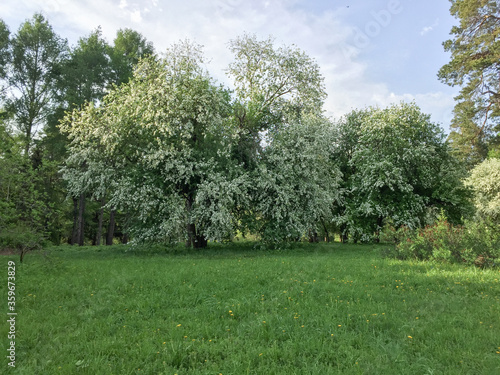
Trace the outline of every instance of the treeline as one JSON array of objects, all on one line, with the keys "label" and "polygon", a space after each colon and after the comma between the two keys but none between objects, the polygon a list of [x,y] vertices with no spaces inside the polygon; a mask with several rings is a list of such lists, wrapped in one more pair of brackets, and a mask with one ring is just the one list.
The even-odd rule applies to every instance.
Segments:
[{"label": "treeline", "polygon": [[322,105],[326,95],[319,67],[314,60],[295,47],[276,47],[271,40],[258,40],[255,36],[245,35],[230,42],[229,46],[235,57],[227,71],[235,86],[234,92],[215,82],[205,68],[201,47],[187,41],[170,47],[162,58],[155,56],[140,61],[130,82],[111,91],[98,106],[91,103],[81,110],[76,110],[61,122],[61,131],[69,137],[69,156],[62,172],[72,196],[84,195],[95,201],[106,201],[108,206],[127,215],[127,232],[137,241],[165,242],[185,240],[187,246],[205,247],[208,241],[229,241],[237,234],[252,234],[269,243],[280,243],[287,241],[330,239],[338,233],[344,241],[377,241],[384,225],[405,226],[416,228],[433,221],[442,209],[456,222],[473,208],[469,202],[470,192],[461,182],[465,172],[451,154],[442,130],[414,104],[398,104],[385,109],[372,108],[354,111],[335,123],[323,116]]},{"label": "treeline", "polygon": [[0,171],[0,243],[2,247],[35,248],[45,241],[83,245],[133,241],[158,242],[185,242],[187,246],[202,248],[210,241],[226,241],[251,234],[268,243],[305,240],[332,240],[336,234],[344,241],[378,241],[384,227],[416,229],[432,223],[443,211],[453,224],[474,215],[480,183],[464,184],[466,165],[455,157],[441,128],[413,103],[399,103],[386,108],[357,109],[335,122],[325,116],[322,108],[326,93],[318,64],[297,47],[276,46],[272,39],[261,40],[246,34],[228,43],[234,58],[226,71],[234,83],[234,91],[216,82],[205,68],[205,58],[199,45],[186,41],[171,46],[161,57],[137,31],[119,30],[112,46],[107,43],[98,28],[71,48],[58,36],[39,13],[22,25],[13,36],[1,22],[2,105]]},{"label": "treeline", "polygon": [[155,54],[153,45],[137,32],[129,29],[118,30],[112,45],[103,38],[100,28],[81,38],[75,46],[68,46],[68,42],[56,34],[42,14],[34,14],[32,18],[23,23],[15,33],[11,33],[5,23],[0,20],[0,173],[0,240],[2,247],[35,247],[47,240],[56,244],[67,242],[72,244],[99,243],[104,239],[109,245],[118,237],[126,243],[126,236],[123,232],[124,219],[122,214],[106,208],[103,201],[91,201],[84,195],[68,195],[67,181],[62,180],[60,170],[68,156],[66,136],[59,131],[58,124],[68,111],[82,108],[88,103],[100,103],[105,95],[115,87],[127,82],[132,76],[133,68],[142,57]]}]

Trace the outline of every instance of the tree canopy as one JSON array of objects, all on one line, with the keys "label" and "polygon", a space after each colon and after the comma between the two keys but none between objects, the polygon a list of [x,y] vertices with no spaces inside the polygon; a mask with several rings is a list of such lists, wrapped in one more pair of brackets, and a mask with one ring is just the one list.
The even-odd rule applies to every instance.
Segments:
[{"label": "tree canopy", "polygon": [[77,167],[80,163],[85,162],[85,171],[67,167],[65,175],[75,193],[87,190],[91,187],[96,196],[107,188],[111,188],[110,204],[133,213],[135,237],[146,239],[178,239],[179,228],[187,228],[187,241],[195,246],[204,246],[208,234],[214,240],[226,236],[229,228],[214,228],[215,223],[230,225],[231,219],[219,217],[212,221],[198,205],[209,205],[219,199],[219,204],[211,208],[219,211],[213,215],[232,212],[220,205],[221,199],[228,197],[237,186],[228,182],[225,186],[229,191],[217,191],[213,189],[214,179],[220,178],[218,190],[224,184],[223,179],[228,177],[227,154],[233,137],[228,122],[230,110],[228,91],[215,85],[201,67],[202,57],[199,47],[188,43],[181,43],[172,47],[161,60],[153,57],[144,59],[139,65],[129,83],[109,92],[99,109],[90,103],[82,112],[76,111],[65,120],[62,130],[68,134],[71,141],[69,162]]},{"label": "tree canopy", "polygon": [[458,19],[459,25],[453,27],[451,31],[453,38],[444,42],[445,51],[451,52],[451,61],[441,68],[438,75],[443,82],[451,86],[461,86],[454,112],[454,118],[451,125],[452,130],[450,137],[452,144],[460,158],[470,167],[483,160],[488,154],[489,150],[493,150],[498,147],[500,140],[500,129],[499,125],[500,107],[500,9],[498,1],[476,0],[451,0],[451,14]]},{"label": "tree canopy", "polygon": [[24,136],[26,154],[28,154],[31,146],[34,131],[36,126],[43,124],[54,105],[54,98],[58,69],[59,65],[63,58],[67,48],[66,41],[60,38],[54,31],[46,19],[40,14],[35,14],[32,19],[25,22],[11,39],[12,61],[12,67],[9,77],[9,84],[15,88],[20,94],[11,96],[8,101],[8,106],[15,117],[17,126]]},{"label": "tree canopy", "polygon": [[500,159],[496,158],[492,158],[484,161],[475,167],[472,171],[466,182],[474,191],[474,201],[477,211],[477,216],[481,219],[491,220],[500,225]]},{"label": "tree canopy", "polygon": [[335,151],[335,158],[344,174],[343,185],[343,203],[337,210],[336,220],[345,232],[360,239],[371,239],[374,234],[379,231],[387,219],[396,227],[403,225],[414,228],[425,224],[425,218],[431,208],[446,208],[456,221],[464,214],[459,210],[466,206],[467,192],[460,179],[462,175],[460,167],[451,156],[442,131],[439,126],[431,122],[429,116],[424,114],[415,104],[402,103],[385,109],[371,108],[361,111],[354,111],[347,115],[338,125],[338,146]]}]

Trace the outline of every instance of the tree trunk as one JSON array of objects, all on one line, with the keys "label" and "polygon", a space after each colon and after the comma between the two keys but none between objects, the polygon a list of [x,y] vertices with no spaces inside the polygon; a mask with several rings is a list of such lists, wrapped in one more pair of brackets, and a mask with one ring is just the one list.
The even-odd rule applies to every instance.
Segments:
[{"label": "tree trunk", "polygon": [[78,243],[78,230],[77,232],[78,224],[78,199],[74,197],[73,198],[73,226],[71,238],[69,240],[70,245],[74,245]]},{"label": "tree trunk", "polygon": [[318,233],[315,231],[309,231],[309,242],[312,243],[317,243],[319,242]]},{"label": "tree trunk", "polygon": [[108,246],[113,244],[113,240],[115,227],[115,211],[113,208],[110,212],[110,218],[107,235],[106,238],[106,245],[108,245]]},{"label": "tree trunk", "polygon": [[348,241],[348,234],[346,225],[341,225],[340,230],[340,235],[341,243],[347,243]]},{"label": "tree trunk", "polygon": [[383,223],[383,219],[384,218],[380,217],[378,218],[377,219],[377,230],[375,239],[375,243],[380,243],[380,232],[382,228]]},{"label": "tree trunk", "polygon": [[195,247],[195,224],[190,222],[190,215],[192,207],[192,204],[191,197],[187,197],[185,203],[185,207],[187,212],[188,220],[186,227],[187,234],[185,246],[189,248],[190,247]]},{"label": "tree trunk", "polygon": [[329,243],[330,242],[330,238],[328,230],[326,225],[322,220],[322,224],[324,229],[325,236],[324,237],[324,241]]},{"label": "tree trunk", "polygon": [[103,220],[104,208],[105,200],[103,197],[101,200],[101,208],[99,214],[98,222],[98,226],[96,238],[96,244],[97,246],[101,245],[102,235],[103,224]]},{"label": "tree trunk", "polygon": [[82,193],[79,198],[78,220],[77,231],[77,238],[79,246],[83,246],[84,244],[84,226],[85,222],[84,218],[85,208],[85,194]]},{"label": "tree trunk", "polygon": [[196,233],[194,245],[193,247],[198,249],[207,247],[207,240],[203,235],[197,234]]},{"label": "tree trunk", "polygon": [[194,199],[191,193],[188,193],[185,204],[186,210],[188,215],[188,221],[186,225],[187,234],[186,243],[186,247],[201,248],[205,248],[207,245],[207,240],[204,236],[197,233],[196,227],[195,223],[191,223],[191,217],[192,203]]}]

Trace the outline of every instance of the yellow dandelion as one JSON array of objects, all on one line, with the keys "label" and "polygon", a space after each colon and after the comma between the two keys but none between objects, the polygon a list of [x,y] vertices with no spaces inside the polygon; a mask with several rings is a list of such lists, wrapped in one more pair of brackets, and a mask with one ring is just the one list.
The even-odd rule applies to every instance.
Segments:
[{"label": "yellow dandelion", "polygon": [[408,338],[412,339],[412,336],[408,336]]}]

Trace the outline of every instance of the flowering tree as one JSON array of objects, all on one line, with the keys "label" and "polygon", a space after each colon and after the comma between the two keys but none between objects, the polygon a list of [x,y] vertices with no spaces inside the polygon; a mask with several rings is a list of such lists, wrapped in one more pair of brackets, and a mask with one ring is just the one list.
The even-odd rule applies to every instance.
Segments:
[{"label": "flowering tree", "polygon": [[313,237],[323,222],[332,222],[332,208],[339,195],[338,189],[341,177],[338,167],[334,164],[329,156],[335,141],[333,127],[329,121],[323,118],[314,116],[304,116],[301,120],[297,120],[278,132],[273,132],[265,149],[262,154],[262,159],[258,169],[258,178],[255,185],[254,204],[258,225],[257,230],[265,240],[273,242],[300,238],[310,232]]},{"label": "flowering tree", "polygon": [[490,219],[497,222],[500,222],[500,159],[496,158],[490,158],[492,159],[487,159],[475,167],[466,181],[467,185],[473,188],[474,192],[474,201],[479,218],[484,219]]},{"label": "flowering tree", "polygon": [[[229,120],[230,98],[227,91],[215,85],[202,67],[203,59],[199,46],[184,42],[171,47],[163,59],[149,58],[140,63],[131,81],[110,92],[99,108],[90,105],[66,118],[62,128],[70,137],[70,156],[65,173],[71,189],[92,191],[97,194],[107,188],[112,192],[108,205],[128,210],[134,218],[131,229],[135,238],[145,240],[177,239],[183,227],[188,246],[205,247],[207,239],[220,239],[229,235],[233,227],[232,210],[226,206],[245,198],[235,196],[246,182],[244,176],[240,175],[237,165],[232,164],[228,153],[233,139],[233,129]],[[75,173],[71,166],[85,160],[86,170]]]},{"label": "flowering tree", "polygon": [[344,204],[339,207],[336,219],[354,238],[369,239],[383,226],[384,220],[389,220],[397,227],[404,225],[413,228],[423,225],[430,208],[445,208],[454,220],[459,220],[465,207],[467,192],[460,180],[462,173],[457,163],[451,156],[443,133],[438,125],[431,123],[428,115],[423,114],[415,104],[401,104],[384,109],[373,108],[363,111],[354,111],[343,119],[338,126],[339,140],[336,157],[344,174]]},{"label": "flowering tree", "polygon": [[229,65],[228,74],[234,80],[235,92],[234,115],[239,137],[234,153],[235,157],[248,169],[255,168],[262,143],[264,135],[275,128],[279,128],[292,119],[300,116],[305,113],[321,114],[324,100],[326,96],[323,80],[319,67],[315,61],[298,48],[286,46],[279,47],[275,46],[271,38],[259,40],[254,36],[246,35],[231,41],[229,47],[234,56],[234,62]]}]

